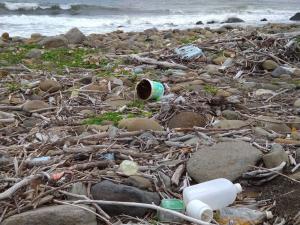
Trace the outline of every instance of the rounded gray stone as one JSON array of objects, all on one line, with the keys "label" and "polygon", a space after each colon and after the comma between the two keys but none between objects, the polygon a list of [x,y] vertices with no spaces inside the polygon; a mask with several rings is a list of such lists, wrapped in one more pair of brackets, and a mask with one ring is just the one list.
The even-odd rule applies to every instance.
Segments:
[{"label": "rounded gray stone", "polygon": [[248,143],[241,141],[231,141],[227,142],[222,142],[210,147],[206,147],[201,148],[190,157],[187,164],[187,170],[189,174],[192,178],[198,182],[203,182],[214,179],[219,178],[226,178],[233,181],[240,177],[243,173],[247,171],[251,165],[255,165],[257,161],[261,158],[261,153],[257,148],[253,147]]}]

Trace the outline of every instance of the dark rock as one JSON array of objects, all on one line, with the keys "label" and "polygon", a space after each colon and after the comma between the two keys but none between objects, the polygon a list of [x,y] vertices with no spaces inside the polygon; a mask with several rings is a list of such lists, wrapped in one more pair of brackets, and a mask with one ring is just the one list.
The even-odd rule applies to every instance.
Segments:
[{"label": "dark rock", "polygon": [[233,30],[235,28],[233,26],[229,25],[226,25],[222,26],[222,27],[228,30]]},{"label": "dark rock", "polygon": [[217,21],[211,20],[212,21],[208,21],[207,24],[213,24],[217,23]]},{"label": "dark rock", "polygon": [[239,18],[235,17],[231,17],[229,18],[222,23],[238,23],[245,22],[245,21]]},{"label": "dark rock", "polygon": [[[126,202],[131,202],[146,203],[151,204],[153,203],[157,205],[161,202],[158,194],[153,192],[149,192],[143,191],[137,188],[125,185],[120,184],[116,184],[110,181],[102,181],[92,187],[91,192],[92,195],[95,200],[119,201]],[[136,207],[115,206],[105,205],[100,204],[101,208],[107,213],[112,216],[120,215],[123,214],[136,217],[141,217],[145,215],[149,210],[144,208]]]},{"label": "dark rock", "polygon": [[253,147],[248,143],[241,141],[231,141],[229,142],[222,142],[210,147],[203,147],[193,154],[188,161],[187,166],[187,170],[190,176],[198,182],[202,182],[222,177],[233,181],[240,177],[241,175],[249,169],[249,165],[255,165],[257,161],[261,158],[261,153],[257,148]]},{"label": "dark rock", "polygon": [[[97,225],[96,215],[86,210],[72,206],[61,205],[57,206],[44,207],[34,210],[29,211],[9,217],[1,224],[4,225],[76,225]],[[85,206],[81,206],[89,209],[90,210],[94,210]]]},{"label": "dark rock", "polygon": [[67,47],[68,43],[68,41],[65,37],[60,35],[61,36],[58,36],[48,37],[39,42],[40,45],[45,47],[47,49],[52,48]]},{"label": "dark rock", "polygon": [[70,30],[64,35],[70,44],[79,44],[83,43],[83,42],[86,38],[86,37],[79,29],[75,27]]},{"label": "dark rock", "polygon": [[259,21],[263,21],[262,22],[268,21],[266,18],[264,18]]},{"label": "dark rock", "polygon": [[203,22],[202,21],[198,21],[197,20],[196,25],[203,25]]},{"label": "dark rock", "polygon": [[168,124],[168,127],[172,129],[175,128],[191,128],[195,126],[199,127],[203,127],[206,125],[207,121],[207,120],[206,116],[198,113],[192,112],[181,112],[171,118]]},{"label": "dark rock", "polygon": [[290,20],[295,21],[300,21],[300,12],[297,13],[293,16],[290,18]]},{"label": "dark rock", "polygon": [[89,76],[84,77],[80,78],[79,82],[86,85],[89,84],[91,84],[93,80],[93,77]]}]

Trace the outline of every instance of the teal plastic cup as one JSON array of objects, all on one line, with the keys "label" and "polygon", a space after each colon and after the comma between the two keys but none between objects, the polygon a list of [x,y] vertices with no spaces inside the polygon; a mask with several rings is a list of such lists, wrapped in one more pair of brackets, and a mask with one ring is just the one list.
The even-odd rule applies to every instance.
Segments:
[{"label": "teal plastic cup", "polygon": [[162,83],[154,81],[147,79],[143,79],[137,84],[136,88],[136,92],[138,97],[143,100],[159,100],[164,94],[164,87]]}]

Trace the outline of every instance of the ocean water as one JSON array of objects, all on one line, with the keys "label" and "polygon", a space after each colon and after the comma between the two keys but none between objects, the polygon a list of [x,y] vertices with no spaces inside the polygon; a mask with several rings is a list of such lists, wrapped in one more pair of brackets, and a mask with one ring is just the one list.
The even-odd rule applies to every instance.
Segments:
[{"label": "ocean water", "polygon": [[245,20],[246,24],[262,24],[261,19],[265,18],[270,22],[277,22],[288,23],[291,16],[300,11],[300,0],[191,0],[5,0],[7,1],[0,0],[0,33],[5,31],[14,36],[20,36],[27,37],[36,32],[46,35],[53,35],[64,33],[72,27],[77,27],[86,34],[95,33],[104,33],[113,31],[119,29],[126,31],[141,31],[146,29],[155,27],[159,29],[183,29],[196,26],[197,21],[207,22],[213,20],[217,22],[216,26],[229,17],[238,17]]}]

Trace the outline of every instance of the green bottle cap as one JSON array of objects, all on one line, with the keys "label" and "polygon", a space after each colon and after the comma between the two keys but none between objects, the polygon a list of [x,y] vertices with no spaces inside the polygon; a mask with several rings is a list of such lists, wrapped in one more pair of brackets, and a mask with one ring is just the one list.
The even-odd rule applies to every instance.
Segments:
[{"label": "green bottle cap", "polygon": [[161,202],[161,207],[172,210],[180,211],[178,210],[184,210],[184,202],[182,200],[176,199],[163,199]]}]

